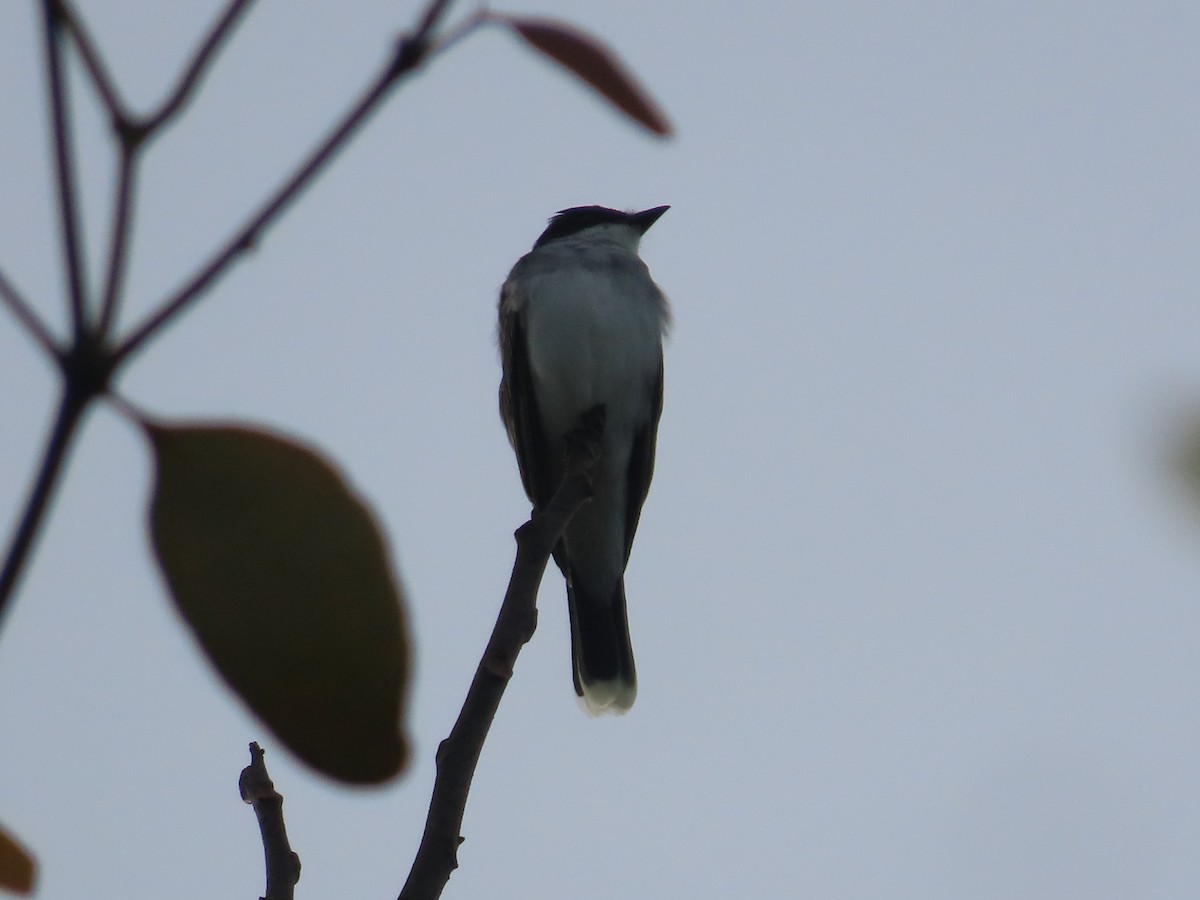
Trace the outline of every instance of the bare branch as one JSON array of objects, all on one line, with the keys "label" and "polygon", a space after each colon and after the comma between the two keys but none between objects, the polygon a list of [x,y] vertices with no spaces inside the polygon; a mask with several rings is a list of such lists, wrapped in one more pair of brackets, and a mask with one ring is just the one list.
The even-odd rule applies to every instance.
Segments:
[{"label": "bare branch", "polygon": [[344,118],[294,172],[234,234],[210,258],[159,310],[150,316],[123,341],[115,352],[116,361],[122,362],[139,349],[164,326],[186,308],[220,276],[224,274],[235,260],[257,244],[263,233],[318,175],[371,113],[377,109],[380,101],[395,83],[395,65],[390,60],[388,65]]},{"label": "bare branch", "polygon": [[232,0],[195,52],[175,88],[165,100],[159,110],[149,115],[141,124],[141,128],[147,136],[160,128],[180,111],[191,97],[206,68],[214,59],[223,42],[227,39],[241,18],[248,10],[253,0]]},{"label": "bare branch", "polygon": [[251,764],[242,770],[239,780],[239,791],[244,802],[253,806],[259,825],[264,848],[266,875],[266,892],[263,900],[293,900],[295,886],[300,879],[301,865],[299,857],[290,847],[282,811],[283,797],[276,791],[265,767],[264,752],[258,743],[249,744]]},{"label": "bare branch", "polygon": [[147,133],[143,126],[134,121],[119,94],[97,46],[83,21],[69,0],[55,0],[59,7],[64,23],[74,39],[94,85],[108,113],[112,130],[120,142],[118,168],[113,204],[113,219],[109,234],[110,244],[107,271],[102,297],[98,333],[106,334],[114,318],[128,257],[126,250],[129,229],[135,156]]},{"label": "bare branch", "polygon": [[431,0],[414,34],[421,40],[427,39],[438,25],[448,9],[452,0]]},{"label": "bare branch", "polygon": [[251,0],[232,0],[193,55],[178,84],[157,112],[139,120],[128,112],[84,22],[68,0],[54,0],[65,24],[75,40],[86,68],[108,112],[112,129],[120,144],[120,155],[114,194],[112,223],[109,234],[109,253],[97,331],[105,335],[115,320],[129,255],[127,251],[137,154],[146,139],[152,136],[184,107],[205,70],[250,4]]},{"label": "bare branch", "polygon": [[448,5],[448,0],[434,0],[417,31],[400,41],[384,68],[378,73],[359,99],[293,173],[191,278],[154,313],[132,331],[114,353],[115,364],[119,365],[136,352],[226,272],[234,261],[257,244],[262,235],[315,179],[373,113],[404,76],[418,67],[427,57],[430,44],[430,30],[435,27]]},{"label": "bare branch", "polygon": [[64,23],[76,43],[85,68],[91,76],[91,81],[108,111],[109,118],[115,123],[126,119],[125,104],[121,102],[121,98],[96,45],[79,15],[71,4],[71,0],[54,0]]},{"label": "bare branch", "polygon": [[51,358],[58,358],[60,354],[56,341],[47,326],[20,294],[4,274],[0,270],[0,298],[26,330]]},{"label": "bare branch", "polygon": [[23,513],[14,531],[0,576],[0,625],[3,621],[9,601],[32,548],[33,541],[39,529],[54,489],[70,443],[90,396],[84,396],[68,385],[59,404],[57,415]]},{"label": "bare branch", "polygon": [[107,272],[105,279],[97,328],[99,334],[107,336],[116,318],[130,256],[128,241],[132,223],[132,206],[136,168],[137,145],[123,140],[119,151],[118,168],[113,201],[112,222],[109,233],[110,241]]},{"label": "bare branch", "polygon": [[86,329],[86,307],[82,252],[81,231],[77,206],[78,197],[74,181],[74,166],[69,119],[66,83],[60,42],[62,22],[62,7],[57,0],[43,0],[44,46],[52,119],[53,140],[55,152],[60,221],[73,333],[78,338]]},{"label": "bare branch", "polygon": [[437,773],[422,841],[399,900],[432,900],[440,896],[457,862],[457,849],[463,840],[460,831],[469,789],[483,746],[521,648],[531,638],[537,625],[536,594],[550,555],[565,526],[591,494],[591,473],[596,460],[604,419],[586,415],[575,439],[568,442],[567,468],[562,483],[550,503],[516,531],[517,553],[509,585],[497,620],[458,717],[448,737],[439,746],[436,757]]},{"label": "bare branch", "polygon": [[79,15],[68,0],[54,0],[64,23],[74,39],[86,68],[99,95],[108,112],[115,129],[120,130],[120,124],[129,120],[123,103],[116,89],[115,84],[100,54],[97,46]]}]

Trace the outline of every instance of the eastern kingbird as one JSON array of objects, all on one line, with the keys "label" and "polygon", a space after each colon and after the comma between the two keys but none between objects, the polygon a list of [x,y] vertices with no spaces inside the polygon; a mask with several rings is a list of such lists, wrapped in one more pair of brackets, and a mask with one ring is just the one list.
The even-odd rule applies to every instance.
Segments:
[{"label": "eastern kingbird", "polygon": [[593,494],[570,522],[553,554],[566,580],[571,630],[574,686],[590,713],[625,712],[635,702],[636,679],[626,611],[623,576],[652,475],[663,392],[662,337],[670,320],[669,305],[638,254],[639,241],[668,206],[630,213],[588,205],[557,212],[529,252],[516,263],[500,291],[499,336],[503,373],[500,388],[500,411],[516,454],[524,489],[537,510],[550,501],[564,474],[567,438],[588,411],[603,407],[604,427],[593,475]]}]

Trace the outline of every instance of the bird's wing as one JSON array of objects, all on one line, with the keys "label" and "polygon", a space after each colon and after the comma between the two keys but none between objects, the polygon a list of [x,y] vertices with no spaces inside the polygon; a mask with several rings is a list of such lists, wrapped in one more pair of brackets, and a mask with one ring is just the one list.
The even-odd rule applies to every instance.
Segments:
[{"label": "bird's wing", "polygon": [[654,469],[657,430],[663,403],[663,367],[661,359],[656,377],[646,388],[651,394],[651,416],[635,433],[626,475],[626,486],[625,563],[628,561],[641,510],[647,496]]},{"label": "bird's wing", "polygon": [[551,477],[558,467],[551,464],[537,405],[529,364],[522,313],[512,309],[506,298],[509,287],[502,288],[500,311],[500,344],[503,373],[499,392],[500,412],[516,454],[522,482],[527,495],[537,509],[549,502],[557,486]]}]

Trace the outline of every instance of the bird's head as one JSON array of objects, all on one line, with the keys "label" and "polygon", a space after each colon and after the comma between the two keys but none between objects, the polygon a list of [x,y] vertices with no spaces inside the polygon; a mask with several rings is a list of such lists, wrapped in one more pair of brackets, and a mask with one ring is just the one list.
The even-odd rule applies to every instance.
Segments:
[{"label": "bird's head", "polygon": [[553,241],[595,233],[596,237],[604,237],[627,246],[635,251],[642,236],[670,207],[665,205],[635,212],[627,212],[594,205],[563,209],[551,218],[547,227],[534,245],[535,249]]}]

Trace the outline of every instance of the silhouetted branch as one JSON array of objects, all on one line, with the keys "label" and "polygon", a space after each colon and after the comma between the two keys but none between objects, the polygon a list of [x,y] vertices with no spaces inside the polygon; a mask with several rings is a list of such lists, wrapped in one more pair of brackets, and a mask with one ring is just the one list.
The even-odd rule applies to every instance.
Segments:
[{"label": "silhouetted branch", "polygon": [[214,59],[222,43],[227,39],[242,16],[249,8],[253,0],[232,0],[196,50],[176,87],[163,103],[157,112],[151,114],[141,124],[141,128],[148,135],[157,130],[180,111],[191,97],[206,68]]},{"label": "silhouetted branch", "polygon": [[430,36],[445,14],[452,0],[432,0],[413,35],[419,39],[426,39]]},{"label": "silhouetted branch", "polygon": [[265,231],[278,220],[279,216],[315,179],[371,115],[403,77],[418,67],[429,55],[431,34],[448,4],[448,0],[433,0],[417,31],[399,41],[391,58],[364,91],[359,99],[293,173],[184,285],[127,337],[114,352],[114,362],[119,365],[135,353],[163,327],[189,306],[228,269],[237,258],[255,246]]},{"label": "silhouetted branch", "polygon": [[253,806],[259,825],[264,848],[266,875],[266,892],[262,900],[292,900],[295,886],[300,879],[301,865],[299,857],[290,847],[282,811],[283,797],[276,791],[265,767],[264,752],[256,742],[249,745],[252,763],[242,770],[239,780],[239,790],[243,801]]},{"label": "silhouetted branch", "polygon": [[116,353],[117,360],[123,362],[201,295],[219,276],[224,274],[238,257],[253,248],[260,239],[262,234],[314,179],[372,112],[394,84],[394,63],[390,63],[343,119],[298,168],[230,238],[211,257],[163,306],[140,325],[122,342]]},{"label": "silhouetted branch", "polygon": [[13,534],[0,576],[0,624],[2,624],[7,608],[56,484],[72,435],[89,398],[83,398],[68,385],[59,404],[56,419],[42,457],[40,466],[24,510]]},{"label": "silhouetted branch", "polygon": [[109,254],[97,328],[98,333],[107,335],[116,316],[129,256],[126,250],[131,223],[131,211],[138,153],[146,141],[160,131],[187,103],[207,66],[216,58],[216,53],[253,0],[232,0],[193,55],[178,83],[157,111],[139,120],[129,113],[101,56],[83,21],[68,0],[53,0],[63,22],[73,37],[92,81],[108,113],[113,132],[120,142],[117,177],[114,191],[112,223],[109,232]]},{"label": "silhouetted branch", "polygon": [[4,274],[0,270],[0,298],[27,331],[52,358],[56,358],[59,354],[57,343],[46,325],[30,305],[21,295]]},{"label": "silhouetted branch", "polygon": [[130,255],[127,246],[132,223],[132,202],[136,172],[136,146],[123,142],[119,152],[118,169],[114,193],[112,222],[109,234],[108,268],[104,284],[97,329],[99,334],[108,335],[116,317]]},{"label": "silhouetted branch", "polygon": [[516,531],[517,551],[510,581],[495,625],[459,715],[448,737],[440,743],[436,756],[437,773],[423,837],[399,900],[432,900],[440,896],[457,864],[457,849],[463,840],[460,830],[471,782],[485,741],[521,648],[533,636],[537,619],[536,596],[547,562],[565,526],[591,494],[591,475],[597,456],[604,415],[589,415],[568,445],[567,468],[562,483],[550,503]]},{"label": "silhouetted branch", "polygon": [[73,37],[85,66],[115,128],[119,128],[119,123],[127,119],[125,108],[109,72],[95,43],[82,20],[77,14],[69,0],[53,0],[63,21]]},{"label": "silhouetted branch", "polygon": [[57,0],[43,0],[44,45],[51,112],[57,186],[58,190],[60,226],[67,277],[73,334],[78,338],[86,329],[86,305],[83,272],[82,246],[77,206],[78,199],[74,179],[74,165],[65,78],[61,47],[62,9]]}]

